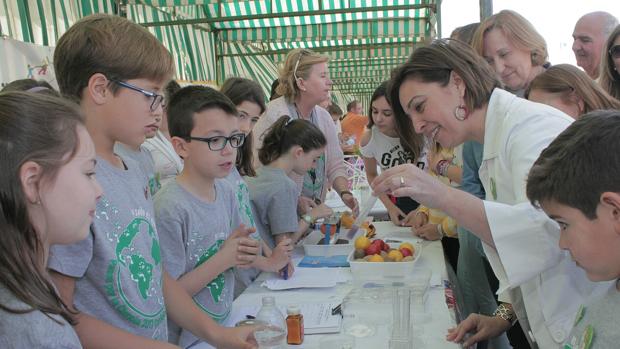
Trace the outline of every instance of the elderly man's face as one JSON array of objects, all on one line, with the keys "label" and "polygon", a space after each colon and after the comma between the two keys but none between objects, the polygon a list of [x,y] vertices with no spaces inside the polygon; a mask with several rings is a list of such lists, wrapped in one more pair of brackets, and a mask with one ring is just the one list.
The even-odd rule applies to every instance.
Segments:
[{"label": "elderly man's face", "polygon": [[595,80],[598,76],[598,72],[601,59],[601,54],[606,38],[603,31],[604,20],[597,15],[591,14],[583,17],[576,23],[573,34],[574,41],[572,47],[574,53],[577,61],[577,65],[584,69],[589,76]]}]

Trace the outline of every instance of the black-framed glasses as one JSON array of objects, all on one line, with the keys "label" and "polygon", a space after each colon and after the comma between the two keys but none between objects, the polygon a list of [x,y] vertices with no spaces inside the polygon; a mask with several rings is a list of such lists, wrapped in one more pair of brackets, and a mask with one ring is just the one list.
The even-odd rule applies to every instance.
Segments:
[{"label": "black-framed glasses", "polygon": [[609,49],[609,53],[610,55],[613,59],[617,59],[620,58],[620,45],[614,45]]},{"label": "black-framed glasses", "polygon": [[204,142],[206,142],[208,146],[211,151],[219,151],[225,148],[226,144],[229,143],[233,148],[237,148],[241,147],[244,143],[245,139],[245,133],[238,133],[230,136],[231,137],[221,136],[217,136],[205,138],[203,137],[189,137],[190,140],[194,140]]},{"label": "black-framed glasses", "polygon": [[150,111],[155,111],[159,105],[163,105],[164,100],[164,96],[154,92],[148,91],[126,82],[114,79],[108,79],[111,81],[121,86],[141,93],[147,97],[152,99],[150,107]]}]

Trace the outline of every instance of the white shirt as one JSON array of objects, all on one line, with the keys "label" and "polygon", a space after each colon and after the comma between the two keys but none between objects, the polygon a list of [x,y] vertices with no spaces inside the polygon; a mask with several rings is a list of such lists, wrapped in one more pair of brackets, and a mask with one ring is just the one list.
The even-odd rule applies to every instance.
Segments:
[{"label": "white shirt", "polygon": [[171,143],[161,131],[157,131],[155,137],[146,140],[142,145],[149,151],[154,162],[155,173],[160,176],[160,182],[162,186],[168,181],[176,177],[183,170],[183,161],[175,151]]},{"label": "white shirt", "polygon": [[496,248],[483,244],[488,259],[500,283],[500,300],[512,303],[527,335],[530,329],[539,348],[556,348],[566,339],[579,306],[592,296],[602,294],[609,287],[609,283],[595,283],[588,280],[583,269],[579,268],[567,253],[559,248],[559,227],[541,211],[530,205],[525,192],[527,175],[532,165],[544,148],[574,120],[555,108],[521,99],[501,89],[495,89],[490,99],[486,115],[483,160],[479,171],[480,179],[486,191],[485,211]]}]

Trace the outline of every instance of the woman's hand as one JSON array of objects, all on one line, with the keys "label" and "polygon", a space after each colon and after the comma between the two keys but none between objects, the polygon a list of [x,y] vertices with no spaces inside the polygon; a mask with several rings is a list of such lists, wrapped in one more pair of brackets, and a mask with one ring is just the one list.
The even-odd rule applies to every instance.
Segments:
[{"label": "woman's hand", "polygon": [[[448,333],[446,337],[448,341],[459,343],[463,343],[463,347],[466,348],[478,342],[496,337],[507,331],[511,327],[511,323],[499,317],[494,317],[477,314],[471,314],[455,328],[448,329]],[[465,340],[464,339],[467,333],[472,333],[473,335]]]},{"label": "woman's hand", "polygon": [[449,199],[446,194],[448,190],[448,187],[432,176],[424,172],[416,166],[411,164],[404,164],[389,169],[385,171],[374,180],[371,185],[375,194],[378,195],[385,193],[398,197],[410,197],[422,204],[426,206],[436,208],[441,210],[444,202]]}]

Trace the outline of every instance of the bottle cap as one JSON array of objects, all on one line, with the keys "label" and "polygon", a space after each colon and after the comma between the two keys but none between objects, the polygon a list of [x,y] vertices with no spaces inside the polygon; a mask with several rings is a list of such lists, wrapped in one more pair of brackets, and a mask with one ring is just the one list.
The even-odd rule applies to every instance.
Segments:
[{"label": "bottle cap", "polygon": [[265,305],[274,305],[275,303],[275,298],[272,296],[263,296],[262,299],[262,304]]},{"label": "bottle cap", "polygon": [[292,305],[294,306],[288,306],[287,309],[287,314],[290,315],[299,315],[300,313],[300,308],[298,306]]}]

